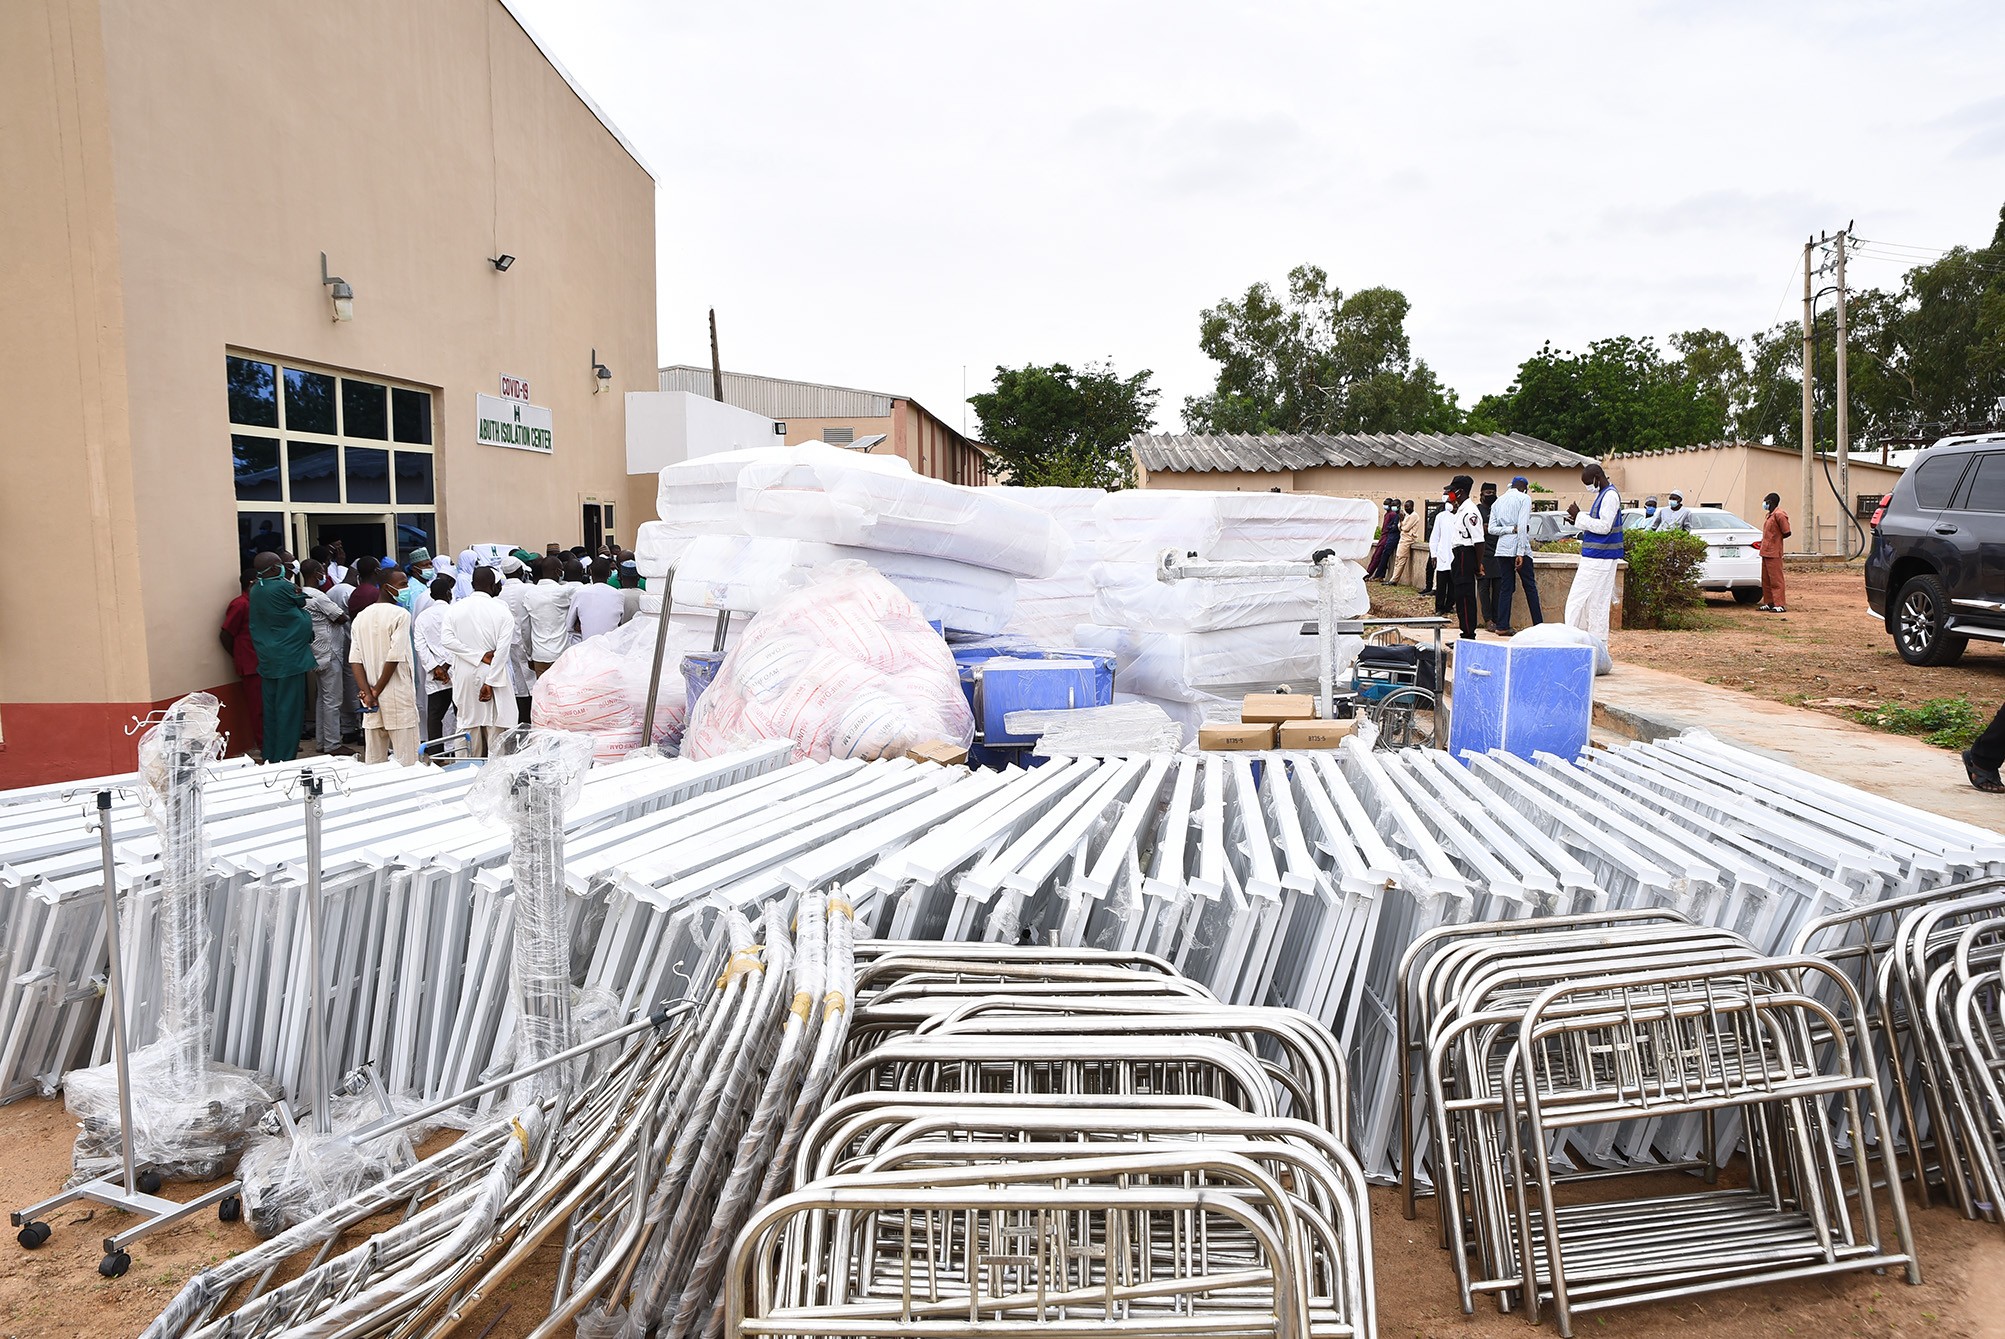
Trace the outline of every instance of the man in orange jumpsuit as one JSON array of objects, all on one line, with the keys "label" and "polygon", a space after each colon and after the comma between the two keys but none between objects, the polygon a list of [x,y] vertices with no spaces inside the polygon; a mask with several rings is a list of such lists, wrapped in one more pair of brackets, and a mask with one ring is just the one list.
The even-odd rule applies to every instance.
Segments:
[{"label": "man in orange jumpsuit", "polygon": [[1783,543],[1792,533],[1788,516],[1779,508],[1780,496],[1772,491],[1764,500],[1765,516],[1759,548],[1761,559],[1761,602],[1757,608],[1762,611],[1781,613],[1786,611],[1783,553]]}]

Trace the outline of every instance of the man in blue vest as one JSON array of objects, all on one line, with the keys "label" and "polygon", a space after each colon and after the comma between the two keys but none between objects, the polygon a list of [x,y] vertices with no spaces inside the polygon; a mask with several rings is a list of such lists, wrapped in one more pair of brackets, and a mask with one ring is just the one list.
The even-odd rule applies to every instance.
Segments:
[{"label": "man in blue vest", "polygon": [[1595,498],[1584,512],[1576,501],[1568,506],[1567,516],[1580,530],[1581,558],[1566,604],[1565,623],[1593,635],[1606,647],[1609,634],[1610,608],[1615,588],[1616,564],[1624,555],[1622,500],[1599,463],[1590,462],[1582,469],[1582,483],[1595,491]]}]

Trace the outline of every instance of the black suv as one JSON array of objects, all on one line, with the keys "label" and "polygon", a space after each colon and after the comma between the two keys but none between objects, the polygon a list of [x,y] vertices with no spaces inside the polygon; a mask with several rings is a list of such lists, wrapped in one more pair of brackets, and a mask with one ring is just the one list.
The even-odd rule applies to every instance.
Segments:
[{"label": "black suv", "polygon": [[1916,665],[1943,665],[1957,660],[1972,637],[2005,643],[2005,433],[1944,441],[1924,452],[1883,499],[1872,519],[1872,538],[1864,567],[1869,607],[1883,619],[1903,660]]}]

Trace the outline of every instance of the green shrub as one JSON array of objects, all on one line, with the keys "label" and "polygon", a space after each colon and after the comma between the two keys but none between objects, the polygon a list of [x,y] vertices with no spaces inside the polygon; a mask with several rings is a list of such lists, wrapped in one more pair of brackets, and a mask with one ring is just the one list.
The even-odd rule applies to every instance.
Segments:
[{"label": "green shrub", "polygon": [[1698,584],[1708,547],[1704,539],[1685,531],[1624,530],[1624,551],[1628,565],[1623,598],[1623,627],[1672,629],[1696,625],[1695,612],[1703,608],[1703,597]]},{"label": "green shrub", "polygon": [[1887,705],[1854,713],[1861,723],[1899,734],[1921,737],[1925,742],[1938,747],[1961,751],[1969,748],[1987,723],[1966,696],[1932,698],[1914,707]]}]

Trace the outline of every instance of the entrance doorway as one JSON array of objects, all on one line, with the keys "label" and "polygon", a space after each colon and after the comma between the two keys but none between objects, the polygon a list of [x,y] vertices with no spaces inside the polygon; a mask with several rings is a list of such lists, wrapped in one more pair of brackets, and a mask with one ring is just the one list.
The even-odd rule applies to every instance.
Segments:
[{"label": "entrance doorway", "polygon": [[583,503],[582,512],[583,543],[587,550],[594,554],[598,553],[602,545],[616,545],[615,504],[588,500]]},{"label": "entrance doorway", "polygon": [[300,554],[308,554],[315,545],[330,545],[338,541],[342,543],[350,561],[363,556],[381,558],[394,552],[390,547],[392,519],[391,515],[321,514],[304,512],[297,515],[297,522],[302,532]]}]

